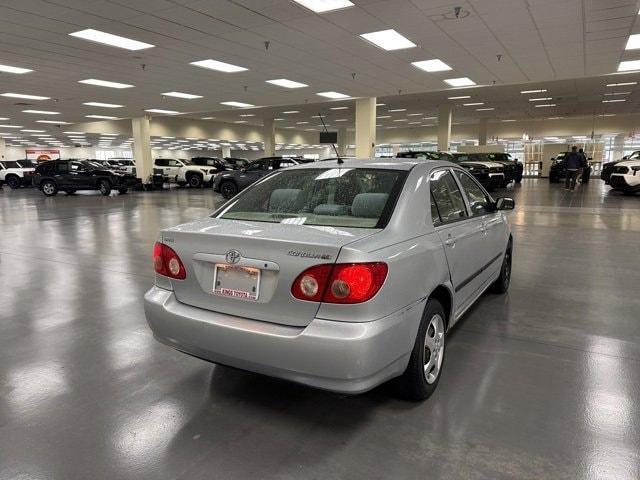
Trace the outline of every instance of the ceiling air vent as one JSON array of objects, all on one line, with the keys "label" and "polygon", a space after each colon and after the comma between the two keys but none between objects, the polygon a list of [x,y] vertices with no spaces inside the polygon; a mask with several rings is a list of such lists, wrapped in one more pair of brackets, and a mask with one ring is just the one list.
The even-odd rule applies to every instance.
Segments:
[{"label": "ceiling air vent", "polygon": [[441,14],[431,15],[429,17],[432,21],[436,22],[449,21],[454,21],[466,18],[471,15],[470,11],[464,9],[458,6],[459,7],[455,7],[451,10]]}]

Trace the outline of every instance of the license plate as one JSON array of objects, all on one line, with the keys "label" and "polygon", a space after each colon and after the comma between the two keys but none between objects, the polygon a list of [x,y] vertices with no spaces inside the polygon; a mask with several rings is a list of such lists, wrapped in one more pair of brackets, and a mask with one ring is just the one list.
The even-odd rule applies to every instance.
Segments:
[{"label": "license plate", "polygon": [[214,272],[213,293],[217,295],[249,300],[258,300],[261,270],[254,268],[222,264],[216,264],[214,268]]}]

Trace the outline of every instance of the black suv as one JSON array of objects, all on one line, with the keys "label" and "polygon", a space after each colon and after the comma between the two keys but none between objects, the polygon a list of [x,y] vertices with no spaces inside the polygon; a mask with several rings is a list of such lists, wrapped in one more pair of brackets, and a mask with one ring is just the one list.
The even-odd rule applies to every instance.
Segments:
[{"label": "black suv", "polygon": [[215,157],[193,157],[190,162],[193,165],[209,167],[216,172],[209,172],[212,173],[220,173],[218,172],[233,170],[241,168],[241,165],[236,165],[226,161],[226,160]]},{"label": "black suv", "polygon": [[[550,167],[549,174],[549,183],[559,183],[561,180],[566,178],[567,172],[565,161],[566,157],[570,152],[560,152],[556,157],[552,159],[552,163]],[[588,183],[592,169],[590,165],[582,172],[582,183]],[[588,158],[588,161],[592,160],[592,158]]]},{"label": "black suv", "polygon": [[505,166],[505,180],[507,184],[513,181],[516,183],[521,183],[523,176],[524,165],[516,159],[513,159],[510,154],[501,152],[499,153],[477,153],[478,159],[482,161],[488,161],[500,163]]},{"label": "black suv", "polygon": [[55,196],[60,189],[68,194],[72,194],[79,190],[98,190],[105,196],[109,195],[113,187],[122,194],[126,193],[130,187],[134,186],[139,181],[132,175],[119,173],[106,169],[99,164],[86,160],[54,160],[41,163],[36,167],[33,177],[33,185],[38,188],[47,196]]},{"label": "black suv", "polygon": [[239,192],[260,179],[276,170],[299,164],[301,160],[297,158],[279,157],[265,157],[248,163],[247,166],[239,170],[224,172],[213,177],[213,190],[220,193],[227,199],[231,198]]}]

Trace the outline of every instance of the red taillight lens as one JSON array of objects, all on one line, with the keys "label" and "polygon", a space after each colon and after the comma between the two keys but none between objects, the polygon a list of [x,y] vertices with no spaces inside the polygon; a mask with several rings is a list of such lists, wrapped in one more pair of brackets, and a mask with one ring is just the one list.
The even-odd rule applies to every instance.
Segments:
[{"label": "red taillight lens", "polygon": [[156,273],[170,278],[182,280],[186,278],[186,271],[179,257],[174,250],[166,245],[159,242],[155,242],[153,250],[153,260]]},{"label": "red taillight lens", "polygon": [[311,301],[320,301],[328,303],[349,304],[362,303],[372,298],[381,288],[388,272],[388,266],[384,263],[379,262],[375,263],[365,263],[322,265],[311,267],[298,276],[292,287],[292,293],[295,298]]}]

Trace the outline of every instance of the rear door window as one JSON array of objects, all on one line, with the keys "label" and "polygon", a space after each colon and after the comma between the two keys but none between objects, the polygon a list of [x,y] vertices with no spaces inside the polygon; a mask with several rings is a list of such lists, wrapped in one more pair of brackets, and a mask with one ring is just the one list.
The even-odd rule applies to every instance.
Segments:
[{"label": "rear door window", "polygon": [[62,162],[64,163],[58,163],[56,166],[56,173],[60,174],[64,174],[69,172],[69,164],[66,162]]},{"label": "rear door window", "polygon": [[466,207],[463,196],[453,176],[449,170],[440,170],[433,173],[430,180],[432,194],[442,223],[448,223],[468,218]]}]

